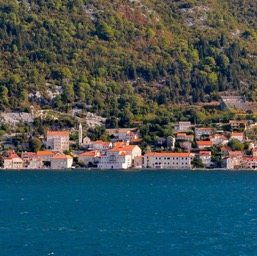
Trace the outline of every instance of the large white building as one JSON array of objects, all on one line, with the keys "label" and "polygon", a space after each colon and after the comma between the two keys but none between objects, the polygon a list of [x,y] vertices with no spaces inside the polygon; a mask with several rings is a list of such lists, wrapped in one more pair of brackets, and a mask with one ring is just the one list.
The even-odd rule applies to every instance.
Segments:
[{"label": "large white building", "polygon": [[69,131],[48,131],[47,134],[47,140],[46,145],[47,149],[50,149],[54,151],[58,151],[62,152],[66,150],[69,150]]},{"label": "large white building", "polygon": [[[106,154],[102,156],[98,165],[99,168],[104,169],[127,169],[133,167],[134,167],[135,158],[141,157],[142,153],[141,149],[136,145],[130,145],[118,144],[112,149],[108,150]],[[138,160],[137,158],[136,164],[138,167]]]},{"label": "large white building", "polygon": [[132,167],[132,156],[126,152],[121,150],[118,150],[112,151],[111,150],[107,152],[106,155],[101,156],[100,163],[99,161],[98,168],[105,169],[127,169]]},{"label": "large white building", "polygon": [[169,168],[180,169],[191,169],[192,167],[191,163],[193,156],[192,154],[188,153],[175,153],[163,152],[159,153],[155,152],[151,152],[149,153],[144,155],[144,167],[147,168]]}]

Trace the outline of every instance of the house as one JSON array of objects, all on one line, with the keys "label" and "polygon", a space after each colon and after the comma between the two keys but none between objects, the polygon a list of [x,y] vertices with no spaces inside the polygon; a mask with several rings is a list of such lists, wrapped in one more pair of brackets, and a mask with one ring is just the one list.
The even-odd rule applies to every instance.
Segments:
[{"label": "house", "polygon": [[207,167],[209,167],[213,164],[211,160],[212,156],[211,151],[200,151],[199,154],[200,159],[201,159],[203,164]]},{"label": "house", "polygon": [[136,145],[116,145],[114,148],[109,150],[108,152],[124,151],[128,153],[130,155],[131,155],[133,161],[135,157],[140,156],[142,155],[142,151],[141,148]]},{"label": "house", "polygon": [[246,120],[230,120],[229,122],[232,130],[245,130],[248,123],[248,121]]},{"label": "house", "polygon": [[119,129],[118,132],[118,139],[122,141],[129,141],[133,139],[137,139],[138,137],[138,133],[137,135],[136,129],[132,128],[133,129]]},{"label": "house", "polygon": [[212,132],[211,128],[205,127],[201,128],[195,128],[195,135],[196,139],[200,140],[202,136],[209,136],[213,133]]},{"label": "house", "polygon": [[251,169],[256,169],[257,167],[257,156],[243,156],[242,159],[241,166],[242,168]]},{"label": "house", "polygon": [[39,158],[44,162],[50,162],[51,158],[57,153],[55,153],[51,151],[45,150],[47,151],[38,151],[37,153],[37,157]]},{"label": "house", "polygon": [[244,133],[242,132],[232,132],[231,135],[230,140],[233,139],[238,139],[239,141],[243,143],[245,140]]},{"label": "house", "polygon": [[229,147],[222,147],[221,149],[221,153],[224,155],[228,155],[230,151],[231,153],[232,149]]},{"label": "house", "polygon": [[103,169],[127,169],[132,167],[132,155],[128,153],[125,151],[120,150],[116,149],[118,150],[109,150],[106,154],[101,156],[100,161],[98,164],[98,168]]},{"label": "house", "polygon": [[212,136],[210,136],[210,141],[212,141],[214,145],[221,144],[225,145],[226,144],[227,144],[229,140],[228,139],[226,136],[219,134],[215,134]]},{"label": "house", "polygon": [[177,133],[177,135],[176,139],[178,140],[191,141],[191,143],[194,139],[194,135],[188,135],[185,133]]},{"label": "house", "polygon": [[50,158],[52,159],[50,160],[51,164],[51,168],[54,169],[64,169],[71,168],[73,163],[73,158],[69,155],[56,155]]},{"label": "house", "polygon": [[30,159],[26,161],[26,166],[24,166],[28,169],[41,169],[43,166],[44,165],[42,160],[40,159],[42,158],[34,158]]},{"label": "house", "polygon": [[102,152],[106,152],[107,151],[111,148],[112,148],[112,142],[105,142],[101,140],[96,140],[98,141],[91,142],[89,149],[94,150],[98,150]]},{"label": "house", "polygon": [[185,149],[190,151],[192,147],[192,142],[188,141],[182,141],[184,142],[180,142],[180,144],[179,144],[182,149]]},{"label": "house", "polygon": [[244,152],[242,151],[230,151],[228,157],[223,158],[223,166],[228,169],[234,169],[238,167],[241,167],[243,155]]},{"label": "house", "polygon": [[21,153],[21,157],[23,161],[32,160],[30,159],[38,158],[37,153],[33,152],[29,152],[25,151]]},{"label": "house", "polygon": [[174,129],[178,131],[186,131],[190,129],[193,125],[192,126],[191,122],[187,121],[180,121],[175,127]]},{"label": "house", "polygon": [[211,141],[196,141],[197,145],[197,147],[201,150],[212,147],[213,146],[213,142]]},{"label": "house", "polygon": [[10,150],[8,151],[7,152],[7,156],[3,157],[4,162],[3,167],[5,169],[22,169],[23,167],[24,161],[17,155],[15,151]]},{"label": "house", "polygon": [[47,149],[52,149],[50,150],[62,152],[66,150],[69,150],[69,131],[48,131],[47,134],[47,140],[46,145]]},{"label": "house", "polygon": [[87,166],[91,163],[91,164],[95,164],[95,163],[99,162],[100,158],[100,151],[96,150],[92,150],[94,151],[89,151],[82,153],[78,155],[78,161],[82,163]]},{"label": "house", "polygon": [[155,152],[151,152],[144,155],[144,167],[147,168],[162,168],[171,169],[171,168],[178,169],[191,169],[192,167],[191,163],[192,159],[192,154],[188,153],[175,153],[163,152],[159,153]]},{"label": "house", "polygon": [[115,147],[109,150],[108,150],[106,154],[101,156],[100,161],[98,165],[99,168],[106,169],[127,169],[135,166],[135,162],[137,166],[138,164],[138,157],[141,157],[142,153],[141,149],[136,145],[127,145],[123,143],[117,143]]}]

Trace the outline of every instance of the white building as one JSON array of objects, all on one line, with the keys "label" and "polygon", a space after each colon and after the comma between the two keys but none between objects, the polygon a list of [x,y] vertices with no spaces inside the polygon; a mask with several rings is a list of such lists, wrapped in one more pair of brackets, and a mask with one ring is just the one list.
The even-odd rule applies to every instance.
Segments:
[{"label": "white building", "polygon": [[203,164],[207,167],[209,167],[213,164],[211,160],[212,156],[211,151],[200,151],[199,154],[200,159],[201,159]]},{"label": "white building", "polygon": [[212,147],[213,146],[213,142],[211,141],[196,141],[197,145],[197,147],[201,150]]},{"label": "white building", "polygon": [[178,124],[178,130],[181,131],[185,131],[189,130],[192,126],[192,123],[188,121],[180,121]]},{"label": "white building", "polygon": [[47,134],[47,139],[46,146],[47,148],[55,151],[59,151],[62,152],[66,150],[69,150],[69,131],[48,131]]},{"label": "white building", "polygon": [[98,165],[98,168],[105,169],[127,169],[132,167],[132,156],[126,152],[121,150],[109,150],[106,154],[106,155],[101,156],[100,161]]},{"label": "white building", "polygon": [[65,168],[63,169],[71,168],[73,163],[73,158],[69,155],[56,155],[51,158],[51,168],[54,169],[60,169]]},{"label": "white building", "polygon": [[211,128],[205,127],[201,127],[203,128],[195,128],[195,135],[196,139],[199,139],[197,140],[201,139],[201,136],[209,136],[213,133],[212,132]]},{"label": "white building", "polygon": [[101,140],[96,140],[98,141],[94,141],[90,143],[90,145],[89,149],[96,150],[98,150],[102,152],[106,152],[110,149],[112,148],[112,142],[105,142]]},{"label": "white building", "polygon": [[229,140],[228,139],[226,136],[218,134],[214,134],[213,136],[210,136],[210,141],[212,141],[214,145],[221,144],[225,145],[226,144],[227,144]]},{"label": "white building", "polygon": [[7,152],[7,156],[5,157],[3,157],[4,163],[4,169],[22,169],[23,167],[24,161],[13,151],[11,150]]},{"label": "white building", "polygon": [[[138,157],[141,157],[142,153],[141,149],[136,145],[127,145],[123,143],[117,143],[115,147],[114,148],[107,151],[106,155],[101,156],[100,163],[99,161],[98,167],[104,169],[125,169],[133,167],[136,165],[140,164],[139,161]],[[136,162],[135,160],[136,157]]]},{"label": "white building", "polygon": [[149,153],[144,155],[144,167],[147,168],[162,168],[187,169],[191,169],[192,167],[191,163],[193,155],[189,153],[164,153],[166,152],[160,153],[155,152],[151,152]]},{"label": "white building", "polygon": [[239,132],[232,132],[231,135],[230,140],[233,139],[237,139],[241,142],[243,143],[245,139],[244,134],[245,133]]},{"label": "white building", "polygon": [[124,141],[129,141],[133,139],[137,139],[138,138],[137,131],[136,133],[135,129],[119,129],[118,134],[118,139]]},{"label": "white building", "polygon": [[37,153],[37,157],[39,158],[44,162],[50,162],[52,157],[56,154],[55,153],[51,151],[45,150],[47,151],[38,151]]},{"label": "white building", "polygon": [[100,158],[100,152],[96,150],[92,150],[94,151],[87,151],[83,153],[78,155],[78,158],[79,162],[83,163],[84,165],[88,165],[90,163],[94,164],[95,163],[99,162]]}]

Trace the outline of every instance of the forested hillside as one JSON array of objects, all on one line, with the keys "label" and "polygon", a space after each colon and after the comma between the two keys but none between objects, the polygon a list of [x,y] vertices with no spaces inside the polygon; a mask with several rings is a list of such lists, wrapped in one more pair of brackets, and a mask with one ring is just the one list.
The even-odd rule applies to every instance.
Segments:
[{"label": "forested hillside", "polygon": [[192,104],[216,99],[225,94],[244,94],[250,100],[257,100],[257,84],[256,80],[257,64],[257,17],[257,2],[250,0],[137,0],[19,0],[0,0],[0,109],[28,110],[30,105],[42,108],[54,108],[64,112],[76,104],[80,106],[91,106],[90,110],[106,117],[123,117],[121,125],[126,125],[133,119],[143,119],[144,115],[155,112],[160,107],[183,103]]}]

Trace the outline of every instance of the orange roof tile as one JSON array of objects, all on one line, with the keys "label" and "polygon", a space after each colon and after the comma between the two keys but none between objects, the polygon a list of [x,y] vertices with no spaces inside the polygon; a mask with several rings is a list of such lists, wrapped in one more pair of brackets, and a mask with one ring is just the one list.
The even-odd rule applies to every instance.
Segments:
[{"label": "orange roof tile", "polygon": [[201,156],[206,155],[210,156],[211,155],[211,151],[200,151],[199,153]]},{"label": "orange roof tile", "polygon": [[213,142],[211,141],[197,141],[197,144],[200,145],[207,145],[212,146],[213,144]]},{"label": "orange roof tile", "polygon": [[37,155],[41,156],[39,155],[53,155],[55,154],[51,151],[38,151],[37,154]]},{"label": "orange roof tile", "polygon": [[87,151],[78,155],[81,156],[95,156],[96,154],[96,152],[94,151]]},{"label": "orange roof tile", "polygon": [[244,136],[244,133],[240,132],[232,132],[231,135],[231,137],[236,136]]},{"label": "orange roof tile", "polygon": [[56,155],[51,158],[53,159],[71,159],[73,158],[69,155]]},{"label": "orange roof tile", "polygon": [[69,136],[69,131],[47,131],[47,135],[54,136]]}]

